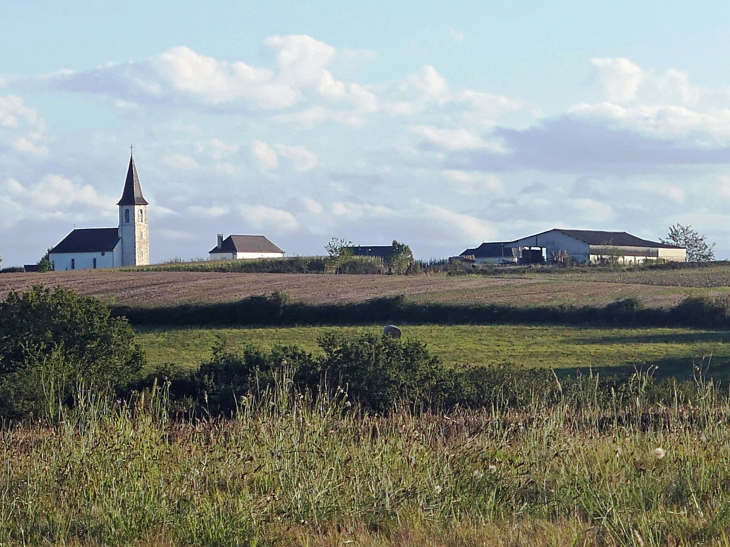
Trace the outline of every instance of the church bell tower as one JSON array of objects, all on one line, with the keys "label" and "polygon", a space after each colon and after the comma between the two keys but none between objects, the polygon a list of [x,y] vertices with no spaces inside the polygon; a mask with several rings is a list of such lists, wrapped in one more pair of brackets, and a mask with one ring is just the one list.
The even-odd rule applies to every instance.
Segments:
[{"label": "church bell tower", "polygon": [[130,160],[122,197],[118,203],[119,209],[119,235],[121,239],[122,259],[122,266],[149,265],[149,235],[147,213],[148,202],[144,199],[132,153],[130,155]]}]

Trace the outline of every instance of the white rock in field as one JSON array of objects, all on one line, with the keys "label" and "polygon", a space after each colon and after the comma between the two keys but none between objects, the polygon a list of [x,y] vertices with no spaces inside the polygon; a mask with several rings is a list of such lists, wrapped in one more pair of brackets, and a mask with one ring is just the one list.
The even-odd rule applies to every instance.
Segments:
[{"label": "white rock in field", "polygon": [[383,333],[384,335],[389,336],[393,338],[401,338],[402,332],[401,334],[401,330],[397,327],[393,325],[388,325],[384,328]]}]

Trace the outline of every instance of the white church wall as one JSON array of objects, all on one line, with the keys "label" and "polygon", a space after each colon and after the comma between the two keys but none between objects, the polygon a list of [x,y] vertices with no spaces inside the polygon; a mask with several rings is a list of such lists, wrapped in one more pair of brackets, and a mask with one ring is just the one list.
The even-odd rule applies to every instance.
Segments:
[{"label": "white church wall", "polygon": [[118,244],[113,251],[105,252],[77,253],[50,253],[49,258],[55,271],[97,269],[115,267],[121,266],[120,256],[120,245]]}]

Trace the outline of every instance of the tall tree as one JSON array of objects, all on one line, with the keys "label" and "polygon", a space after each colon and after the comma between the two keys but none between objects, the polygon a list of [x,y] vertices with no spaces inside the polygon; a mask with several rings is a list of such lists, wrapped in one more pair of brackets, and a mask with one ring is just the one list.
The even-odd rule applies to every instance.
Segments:
[{"label": "tall tree", "polygon": [[664,244],[674,245],[686,248],[687,254],[687,261],[692,262],[707,262],[715,260],[714,251],[715,243],[707,244],[705,235],[701,235],[689,225],[683,225],[678,223],[669,227],[668,237],[660,240]]}]

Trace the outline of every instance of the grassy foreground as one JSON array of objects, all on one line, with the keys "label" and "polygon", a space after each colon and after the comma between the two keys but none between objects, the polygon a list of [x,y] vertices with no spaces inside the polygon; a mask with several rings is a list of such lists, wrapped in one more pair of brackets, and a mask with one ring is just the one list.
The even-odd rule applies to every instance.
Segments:
[{"label": "grassy foreground", "polygon": [[278,389],[257,401],[242,398],[240,414],[233,420],[168,421],[160,391],[123,405],[88,396],[56,425],[29,425],[0,431],[0,544],[135,545],[459,545],[605,545],[610,546],[727,545],[730,522],[730,401],[711,385],[700,384],[692,406],[678,394],[674,407],[647,408],[642,399],[642,378],[637,375],[634,392],[624,400],[615,399],[602,407],[593,400],[590,377],[578,398],[545,408],[538,400],[526,409],[443,415],[416,415],[403,410],[387,417],[364,415],[348,407],[347,400],[313,402],[309,397],[292,392],[287,378],[281,376]]},{"label": "grassy foreground", "polygon": [[[591,368],[608,373],[617,366],[633,370],[634,365],[645,366],[652,364],[659,366],[658,377],[676,376],[681,379],[693,376],[693,362],[712,359],[711,373],[716,377],[727,378],[730,372],[730,332],[724,331],[671,328],[621,329],[582,328],[558,326],[473,325],[441,326],[437,325],[403,326],[404,337],[425,341],[430,352],[447,364],[463,364],[486,365],[508,363],[527,368],[542,367],[557,369]],[[240,351],[247,343],[269,349],[277,345],[297,345],[308,351],[318,351],[317,338],[326,332],[336,331],[352,336],[383,331],[381,327],[293,327],[289,328],[139,328],[140,338],[152,366],[171,363],[193,368],[211,357],[211,348],[221,339],[232,351]]]}]

